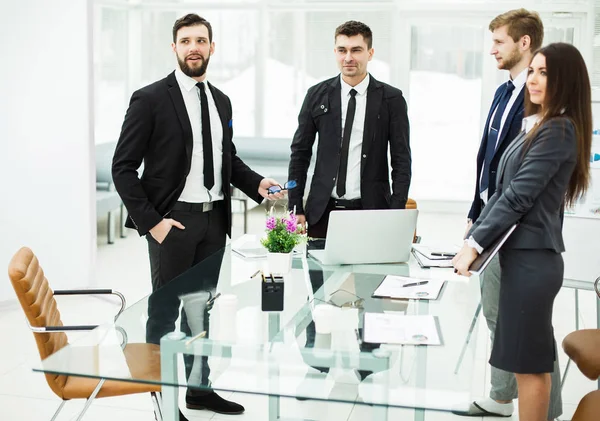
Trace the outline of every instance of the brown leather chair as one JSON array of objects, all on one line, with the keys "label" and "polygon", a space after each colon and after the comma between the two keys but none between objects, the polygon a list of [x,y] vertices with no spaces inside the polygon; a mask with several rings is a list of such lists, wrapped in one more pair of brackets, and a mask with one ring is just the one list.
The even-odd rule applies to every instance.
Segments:
[{"label": "brown leather chair", "polygon": [[[417,203],[414,199],[408,198],[408,199],[405,206],[406,209],[417,209]],[[420,238],[421,237],[417,236],[417,231],[415,230],[414,238],[413,239],[413,243],[418,243],[420,242]]]},{"label": "brown leather chair", "polygon": [[[66,332],[91,330],[97,326],[63,326],[54,295],[103,294],[112,294],[122,297],[122,310],[125,304],[124,299],[120,293],[110,290],[72,290],[52,291],[37,258],[29,248],[23,247],[10,260],[8,274],[34,336],[42,361],[69,344]],[[67,400],[84,398],[88,401],[76,420],[80,420],[93,400],[97,398],[151,392],[157,420],[162,419],[160,411],[160,355],[158,345],[142,343],[125,345],[123,354],[133,378],[151,381],[156,383],[138,383],[106,380],[55,374],[45,374],[46,380],[52,391],[63,400],[53,417],[52,421],[56,418]]]},{"label": "brown leather chair", "polygon": [[[600,376],[600,329],[585,329],[572,332],[565,337],[562,344],[564,350],[571,360],[575,362],[581,372],[587,377],[592,380],[597,380]],[[600,389],[586,394],[579,403],[571,421],[598,421],[600,418]],[[598,285],[600,281],[600,276],[595,282],[595,290],[600,300],[600,290]]]}]

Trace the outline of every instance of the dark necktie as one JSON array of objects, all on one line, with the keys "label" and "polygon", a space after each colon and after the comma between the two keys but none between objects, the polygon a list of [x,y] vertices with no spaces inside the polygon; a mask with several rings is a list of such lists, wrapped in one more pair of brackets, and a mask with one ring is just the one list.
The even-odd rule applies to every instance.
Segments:
[{"label": "dark necktie", "polygon": [[494,155],[500,134],[500,127],[502,118],[512,94],[514,87],[513,83],[509,80],[505,90],[499,102],[489,131],[487,137],[485,156],[480,186],[480,192],[483,192],[488,189],[489,184],[490,170],[490,164]]},{"label": "dark necktie", "polygon": [[350,89],[350,98],[348,102],[347,112],[344,127],[340,160],[336,190],[336,193],[340,199],[346,194],[346,180],[348,161],[350,137],[356,109],[356,97],[357,91],[354,89]]},{"label": "dark necktie", "polygon": [[209,191],[214,185],[214,171],[213,156],[212,139],[210,121],[207,99],[204,82],[200,82],[196,84],[200,90],[201,114],[202,138],[203,149],[204,185]]}]

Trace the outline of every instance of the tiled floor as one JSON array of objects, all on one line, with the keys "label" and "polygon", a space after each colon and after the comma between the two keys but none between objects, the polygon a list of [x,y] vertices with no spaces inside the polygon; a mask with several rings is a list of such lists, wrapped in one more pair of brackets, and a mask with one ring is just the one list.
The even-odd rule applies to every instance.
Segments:
[{"label": "tiled floor", "polygon": [[[33,336],[27,328],[21,310],[16,301],[0,302],[0,328],[5,339],[0,350],[0,419],[25,421],[49,420],[61,401],[50,390],[42,375],[31,371],[32,367],[40,362]],[[150,292],[149,269],[145,240],[131,230],[125,239],[117,238],[114,245],[106,245],[106,237],[99,234],[98,243],[96,287],[112,287],[125,294],[129,306]],[[338,421],[355,421],[373,418],[370,406],[282,399],[281,416],[287,418]],[[123,419],[136,421],[153,420],[152,405],[148,395],[133,396],[96,400],[83,419],[90,420]],[[60,297],[59,305],[65,323],[90,324],[110,320],[116,309],[115,305],[105,299],[90,297]],[[425,238],[440,241],[456,241],[464,232],[464,217],[462,213],[442,213],[420,212],[418,234]],[[237,417],[219,415],[206,411],[186,411],[190,420],[267,420],[267,397],[235,393],[222,395],[246,405],[246,413]],[[479,323],[476,331],[478,348],[473,389],[475,394],[483,396],[489,392],[489,367],[486,362],[489,351],[488,335],[484,323]],[[579,400],[584,394],[596,388],[596,384],[583,377],[576,368],[572,366],[563,391],[564,411],[563,419],[570,419]],[[554,322],[558,343],[575,328],[573,290],[563,288],[556,301]],[[595,295],[590,292],[580,292],[580,325],[582,327],[595,327]],[[261,233],[264,213],[263,208],[255,208],[250,215],[249,232]],[[81,401],[66,404],[58,420],[73,420],[84,405]],[[428,421],[451,421],[465,419],[445,412],[427,411],[424,418]],[[388,420],[413,420],[413,411],[406,409],[390,409]],[[241,218],[237,215],[235,220],[234,239],[241,234]],[[561,350],[560,362],[564,371],[567,360]],[[99,225],[99,233],[105,233],[104,225]],[[48,278],[52,283],[52,274],[48,273]],[[518,420],[514,414],[511,420]]]}]

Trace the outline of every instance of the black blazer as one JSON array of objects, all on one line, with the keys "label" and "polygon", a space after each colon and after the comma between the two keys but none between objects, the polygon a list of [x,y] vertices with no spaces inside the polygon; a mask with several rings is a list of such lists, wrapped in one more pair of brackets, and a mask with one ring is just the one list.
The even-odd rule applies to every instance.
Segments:
[{"label": "black blazer", "polygon": [[[291,155],[288,180],[297,180],[297,187],[288,191],[290,209],[296,208],[297,214],[305,214],[309,224],[318,222],[323,214],[331,197],[338,171],[342,140],[341,89],[340,75],[311,87],[308,91],[298,117],[299,124],[291,145]],[[411,177],[411,157],[409,141],[409,125],[406,102],[401,91],[370,76],[368,89],[362,150],[361,173],[361,201],[364,209],[403,209],[406,204]],[[313,146],[317,132],[319,136],[315,169],[305,210],[303,206],[303,199]],[[388,161],[388,143],[391,156],[391,167],[392,189],[390,192],[390,171]]]},{"label": "black blazer", "polygon": [[573,123],[566,117],[557,117],[543,124],[535,134],[530,147],[526,148],[524,131],[520,134],[506,151],[499,165],[496,193],[492,196],[470,233],[478,244],[485,249],[514,223],[520,222],[503,247],[514,249],[549,249],[559,253],[565,250],[562,235],[562,214],[565,196],[577,159],[577,143]]},{"label": "black blazer", "polygon": [[[122,129],[113,160],[112,173],[115,186],[130,215],[125,226],[137,229],[140,235],[144,235],[169,213],[183,190],[186,178],[190,171],[193,142],[192,129],[179,85],[173,72],[166,77],[133,93],[123,124]],[[262,199],[258,192],[258,186],[263,177],[250,169],[236,154],[236,150],[232,140],[232,108],[229,98],[219,90],[208,84],[218,110],[223,129],[222,173],[224,202],[228,220],[228,234],[231,235],[231,202],[230,183],[240,189],[251,198],[260,203]],[[137,170],[144,161],[143,173],[139,179]]]},{"label": "black blazer", "polygon": [[[492,197],[496,190],[496,179],[498,164],[504,152],[521,130],[524,113],[524,92],[525,88],[522,88],[510,110],[502,129],[495,152],[489,167],[489,176],[488,199]],[[498,105],[498,104],[507,87],[506,83],[500,86],[496,92],[486,121],[482,139],[477,157],[477,166],[474,198],[468,216],[469,219],[476,221],[480,215],[483,205],[479,192],[480,178],[484,162],[489,129],[491,122],[491,118]]]}]

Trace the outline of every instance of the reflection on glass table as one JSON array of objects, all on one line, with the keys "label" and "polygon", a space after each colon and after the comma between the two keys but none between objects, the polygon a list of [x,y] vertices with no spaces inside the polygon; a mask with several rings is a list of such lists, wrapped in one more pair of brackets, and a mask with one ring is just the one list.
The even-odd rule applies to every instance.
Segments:
[{"label": "reflection on glass table", "polygon": [[[322,266],[304,255],[294,259],[292,270],[284,276],[283,312],[265,312],[261,310],[262,277],[256,274],[268,270],[266,259],[243,259],[228,246],[175,279],[164,287],[126,309],[114,325],[102,326],[43,361],[39,371],[88,377],[151,383],[157,382],[140,374],[132,375],[121,351],[121,343],[160,343],[161,385],[239,392],[267,396],[269,419],[281,419],[280,397],[340,402],[349,405],[360,404],[371,405],[374,418],[386,420],[389,407],[414,408],[415,419],[423,419],[425,409],[452,410],[456,404],[470,401],[473,381],[476,343],[472,341],[465,347],[466,337],[472,329],[472,317],[479,302],[478,278],[460,278],[447,269],[421,269],[414,259],[405,264]],[[393,314],[415,316],[435,316],[436,326],[442,345],[434,346],[366,343],[364,339],[363,323],[365,313]],[[395,300],[370,297],[385,276],[390,274],[419,278],[447,280],[437,300]],[[178,387],[162,387],[164,420],[176,420]],[[180,308],[190,329],[187,335],[181,332]],[[183,355],[184,365],[178,364]]]}]

